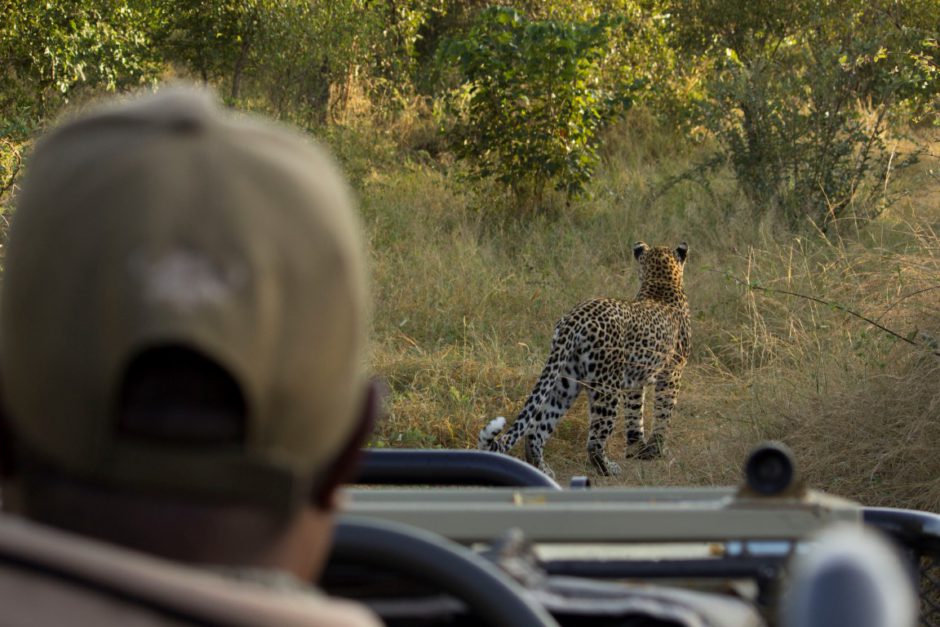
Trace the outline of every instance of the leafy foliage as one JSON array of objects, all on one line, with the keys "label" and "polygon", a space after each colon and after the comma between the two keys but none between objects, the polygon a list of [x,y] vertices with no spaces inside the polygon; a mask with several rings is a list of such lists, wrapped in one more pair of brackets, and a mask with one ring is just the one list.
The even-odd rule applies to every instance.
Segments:
[{"label": "leafy foliage", "polygon": [[448,45],[444,58],[455,61],[465,82],[457,100],[459,120],[451,131],[458,155],[473,162],[480,176],[492,176],[512,189],[518,201],[538,208],[548,181],[571,196],[582,192],[597,163],[598,131],[627,102],[623,85],[602,85],[599,74],[614,23],[603,18],[589,22],[529,21],[513,9],[497,7],[483,11],[465,37]]},{"label": "leafy foliage", "polygon": [[897,5],[856,1],[836,2],[751,3],[740,0],[682,0],[676,3],[677,40],[690,52],[702,54],[711,60],[701,112],[704,124],[718,137],[740,185],[757,212],[780,211],[794,226],[807,219],[824,229],[843,218],[873,218],[890,200],[885,193],[892,171],[912,161],[899,158],[887,135],[893,118],[907,110],[924,116],[940,90],[936,41],[923,27],[940,22],[940,10],[923,5],[918,13]]},{"label": "leafy foliage", "polygon": [[243,76],[252,69],[265,54],[271,29],[269,25],[278,7],[276,0],[209,0],[197,2],[175,2],[171,0],[162,0],[160,4],[166,19],[162,24],[161,45],[170,60],[181,64],[201,78],[205,82],[224,80],[228,83],[230,100],[235,101],[240,97]]},{"label": "leafy foliage", "polygon": [[154,0],[68,0],[52,1],[0,0],[0,201],[6,203],[32,136],[65,106],[105,92],[130,89],[173,74],[196,79],[221,91],[232,106],[264,111],[313,129],[358,122],[366,116],[407,152],[409,140],[391,130],[403,117],[425,124],[417,143],[440,155],[444,140],[430,139],[431,117],[445,129],[450,146],[480,175],[508,185],[520,207],[544,207],[545,190],[554,187],[570,199],[585,191],[598,163],[599,133],[609,120],[632,101],[645,105],[660,121],[696,138],[718,138],[718,152],[702,164],[728,164],[755,213],[780,213],[795,227],[809,220],[824,229],[846,218],[872,218],[890,204],[893,175],[917,156],[897,152],[899,132],[908,123],[940,123],[940,4],[934,0],[795,0],[778,4],[740,0],[518,0],[515,11],[484,0]]},{"label": "leafy foliage", "polygon": [[263,109],[303,123],[319,125],[326,123],[331,99],[336,103],[346,102],[348,80],[357,73],[369,77],[370,92],[382,99],[407,82],[412,69],[413,49],[418,30],[426,15],[422,2],[399,4],[364,0],[338,0],[330,2],[310,2],[306,0],[163,0],[163,9],[167,17],[161,39],[167,57],[208,83],[225,85],[231,103],[244,103],[246,88]]},{"label": "leafy foliage", "polygon": [[0,97],[0,208],[15,187],[16,179],[35,131],[68,102],[103,91],[111,92],[146,83],[154,79],[162,66],[151,43],[157,13],[144,3],[139,5],[131,0],[63,0],[56,2],[34,2],[27,0],[0,0]]},{"label": "leafy foliage", "polygon": [[159,64],[150,46],[151,11],[127,0],[65,0],[58,2],[30,2],[26,0],[12,0],[1,4],[4,18],[0,23],[0,56],[4,61],[0,76],[0,108],[7,114],[10,108],[36,106],[44,113],[49,106],[56,106],[82,88],[112,91],[130,85],[136,85],[152,77]]}]

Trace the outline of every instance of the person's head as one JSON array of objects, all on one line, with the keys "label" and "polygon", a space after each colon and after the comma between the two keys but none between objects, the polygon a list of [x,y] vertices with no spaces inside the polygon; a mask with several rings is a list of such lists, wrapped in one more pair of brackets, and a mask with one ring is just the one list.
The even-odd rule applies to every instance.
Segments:
[{"label": "person's head", "polygon": [[64,124],[41,141],[30,161],[8,241],[0,313],[0,367],[6,424],[14,443],[0,466],[15,477],[21,512],[40,521],[181,560],[281,567],[305,576],[315,571],[328,537],[333,495],[367,431],[376,399],[362,373],[368,312],[362,242],[349,191],[331,160],[295,133],[219,110],[204,93],[176,89],[99,109]]}]

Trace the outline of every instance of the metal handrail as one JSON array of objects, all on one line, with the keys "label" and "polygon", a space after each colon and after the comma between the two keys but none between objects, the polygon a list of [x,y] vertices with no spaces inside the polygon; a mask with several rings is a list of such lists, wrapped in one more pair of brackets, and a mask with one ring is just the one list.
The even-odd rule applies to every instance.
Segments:
[{"label": "metal handrail", "polygon": [[940,555],[940,515],[923,511],[891,508],[865,507],[863,511],[863,519],[865,523],[876,527],[906,547],[921,553]]},{"label": "metal handrail", "polygon": [[365,449],[354,483],[363,484],[398,485],[431,485],[547,488],[561,490],[560,485],[550,477],[532,466],[515,458],[497,453],[471,450],[377,449]]}]

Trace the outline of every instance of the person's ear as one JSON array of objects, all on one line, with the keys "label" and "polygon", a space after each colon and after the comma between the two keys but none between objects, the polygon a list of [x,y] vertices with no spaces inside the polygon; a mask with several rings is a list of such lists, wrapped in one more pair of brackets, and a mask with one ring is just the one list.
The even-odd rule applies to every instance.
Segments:
[{"label": "person's ear", "polygon": [[336,506],[335,492],[339,486],[351,479],[361,457],[361,451],[372,432],[382,410],[386,387],[381,381],[374,379],[367,384],[363,403],[356,426],[339,453],[314,486],[311,495],[311,504],[322,511],[332,511]]}]

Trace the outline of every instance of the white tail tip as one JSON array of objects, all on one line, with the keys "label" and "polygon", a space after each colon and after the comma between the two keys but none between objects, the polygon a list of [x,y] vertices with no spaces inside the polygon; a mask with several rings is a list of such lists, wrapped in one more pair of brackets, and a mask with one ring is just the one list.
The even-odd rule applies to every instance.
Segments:
[{"label": "white tail tip", "polygon": [[480,433],[479,437],[478,448],[486,450],[500,432],[505,428],[506,422],[506,418],[502,416],[499,416],[488,423]]},{"label": "white tail tip", "polygon": [[485,429],[497,432],[501,432],[505,428],[506,422],[506,417],[500,416],[490,421]]}]

